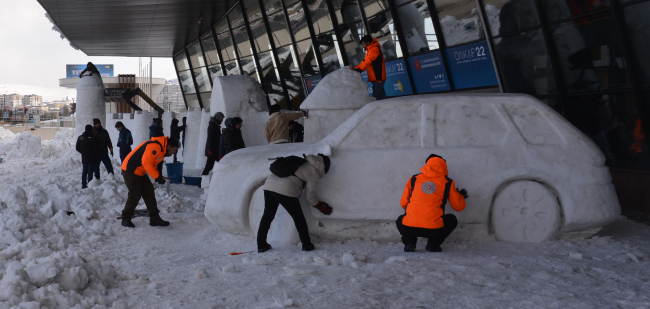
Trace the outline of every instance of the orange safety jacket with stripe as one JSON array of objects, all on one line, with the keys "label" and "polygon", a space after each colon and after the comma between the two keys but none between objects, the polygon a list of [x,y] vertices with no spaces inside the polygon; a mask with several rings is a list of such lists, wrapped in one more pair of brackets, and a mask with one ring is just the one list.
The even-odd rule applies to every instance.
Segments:
[{"label": "orange safety jacket with stripe", "polygon": [[414,175],[406,185],[400,203],[405,210],[406,214],[401,221],[404,226],[431,229],[438,229],[444,226],[442,218],[445,210],[445,205],[449,202],[454,210],[461,211],[465,209],[466,203],[464,198],[456,189],[454,181],[447,177],[448,173],[446,161],[439,157],[433,157],[428,160],[424,167],[421,168],[421,174]]},{"label": "orange safety jacket with stripe", "polygon": [[365,48],[367,52],[363,61],[353,69],[359,69],[364,72],[367,68],[368,82],[377,81],[386,81],[386,76],[385,63],[382,51],[381,50],[381,46],[377,40],[378,39],[374,39],[369,46]]},{"label": "orange safety jacket with stripe", "polygon": [[152,178],[156,179],[161,176],[157,166],[163,162],[167,147],[168,137],[162,136],[160,137],[153,137],[151,140],[143,142],[127,155],[121,167],[124,171],[132,173],[139,176],[144,176],[147,172]]}]

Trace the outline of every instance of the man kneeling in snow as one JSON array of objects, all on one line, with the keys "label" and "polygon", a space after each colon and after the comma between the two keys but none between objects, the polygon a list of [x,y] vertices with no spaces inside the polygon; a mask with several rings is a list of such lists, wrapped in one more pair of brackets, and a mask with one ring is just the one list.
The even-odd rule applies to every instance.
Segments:
[{"label": "man kneeling in snow", "polygon": [[405,209],[405,214],[399,217],[396,222],[397,227],[402,237],[405,252],[412,252],[416,250],[417,237],[428,238],[426,251],[437,252],[443,251],[440,246],[457,226],[457,218],[452,214],[444,214],[445,206],[448,200],[455,211],[463,211],[466,206],[465,199],[469,197],[465,189],[458,191],[453,180],[447,177],[448,173],[446,161],[440,156],[433,154],[427,158],[425,166],[421,168],[422,173],[413,176],[407,183],[400,202],[401,206]]},{"label": "man kneeling in snow", "polygon": [[132,151],[125,159],[121,167],[125,183],[128,189],[128,197],[122,215],[122,226],[133,228],[135,227],[131,220],[133,216],[140,199],[143,199],[149,213],[151,226],[168,226],[169,222],[162,220],[159,214],[153,186],[147,175],[148,173],[158,184],[165,184],[165,180],[161,174],[158,166],[162,167],[163,157],[169,157],[175,154],[179,147],[179,140],[175,138],[163,137],[154,137],[150,140],[142,143]]},{"label": "man kneeling in snow", "polygon": [[299,166],[291,176],[285,177],[280,177],[273,174],[267,178],[266,182],[263,188],[264,192],[265,206],[264,212],[260,222],[257,237],[258,252],[265,252],[272,248],[271,245],[266,242],[269,229],[278,209],[280,203],[293,219],[301,241],[303,251],[312,251],[316,247],[311,243],[307,223],[301,208],[299,198],[304,185],[306,200],[312,205],[324,214],[329,215],[332,213],[332,209],[327,203],[319,201],[316,195],[316,191],[319,179],[323,177],[329,170],[330,164],[330,158],[324,155],[320,154],[316,156],[312,155],[305,156],[306,162]]}]

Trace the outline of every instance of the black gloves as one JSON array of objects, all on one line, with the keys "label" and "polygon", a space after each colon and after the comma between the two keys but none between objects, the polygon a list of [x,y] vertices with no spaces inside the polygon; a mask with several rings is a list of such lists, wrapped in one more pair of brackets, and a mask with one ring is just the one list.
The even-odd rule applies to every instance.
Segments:
[{"label": "black gloves", "polygon": [[327,203],[323,202],[320,202],[314,206],[313,207],[317,209],[321,212],[326,215],[330,215],[331,214],[333,209]]},{"label": "black gloves", "polygon": [[161,176],[159,176],[156,180],[155,178],[155,182],[161,184],[161,185],[166,183],[165,179]]},{"label": "black gloves", "polygon": [[358,68],[354,68],[353,70],[359,73],[362,73],[362,70]]},{"label": "black gloves", "polygon": [[464,188],[460,190],[456,189],[458,193],[459,193],[466,199],[468,198],[468,194],[466,188],[465,190]]},{"label": "black gloves", "polygon": [[113,157],[114,155],[112,147],[110,150],[110,156]]}]

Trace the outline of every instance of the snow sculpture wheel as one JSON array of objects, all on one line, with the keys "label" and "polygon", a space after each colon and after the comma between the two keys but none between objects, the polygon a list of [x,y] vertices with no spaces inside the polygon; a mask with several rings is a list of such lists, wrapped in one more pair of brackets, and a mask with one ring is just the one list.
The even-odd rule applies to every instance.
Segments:
[{"label": "snow sculpture wheel", "polygon": [[495,198],[491,216],[493,229],[497,238],[504,241],[537,243],[549,240],[556,236],[559,231],[561,224],[560,208],[556,196],[545,186],[535,181],[519,180],[509,184],[500,191]]}]

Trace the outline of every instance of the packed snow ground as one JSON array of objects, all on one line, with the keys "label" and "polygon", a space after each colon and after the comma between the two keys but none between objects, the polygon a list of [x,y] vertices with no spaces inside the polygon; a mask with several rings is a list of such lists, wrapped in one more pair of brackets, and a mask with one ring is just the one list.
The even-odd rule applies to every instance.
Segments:
[{"label": "packed snow ground", "polygon": [[299,247],[276,247],[263,255],[255,252],[230,257],[229,252],[256,251],[253,237],[231,235],[210,224],[202,215],[200,189],[181,185],[156,188],[156,194],[164,219],[171,221],[170,228],[149,227],[147,218],[135,218],[136,229],[122,228],[116,218],[125,201],[126,191],[120,175],[111,180],[102,167],[102,182],[92,181],[87,190],[81,190],[79,155],[73,149],[75,138],[70,131],[63,131],[54,141],[35,143],[36,137],[24,132],[9,140],[0,140],[0,154],[6,161],[0,164],[0,249],[0,308],[199,308],[266,308],[289,307],[314,308],[530,308],[535,307],[558,308],[650,308],[650,227],[621,218],[591,238],[568,238],[537,244],[517,244],[493,241],[444,244],[442,254],[423,251],[425,244],[421,240],[416,253],[403,253],[401,244],[369,242],[361,239],[335,243],[316,241],[317,251],[301,252]]}]

